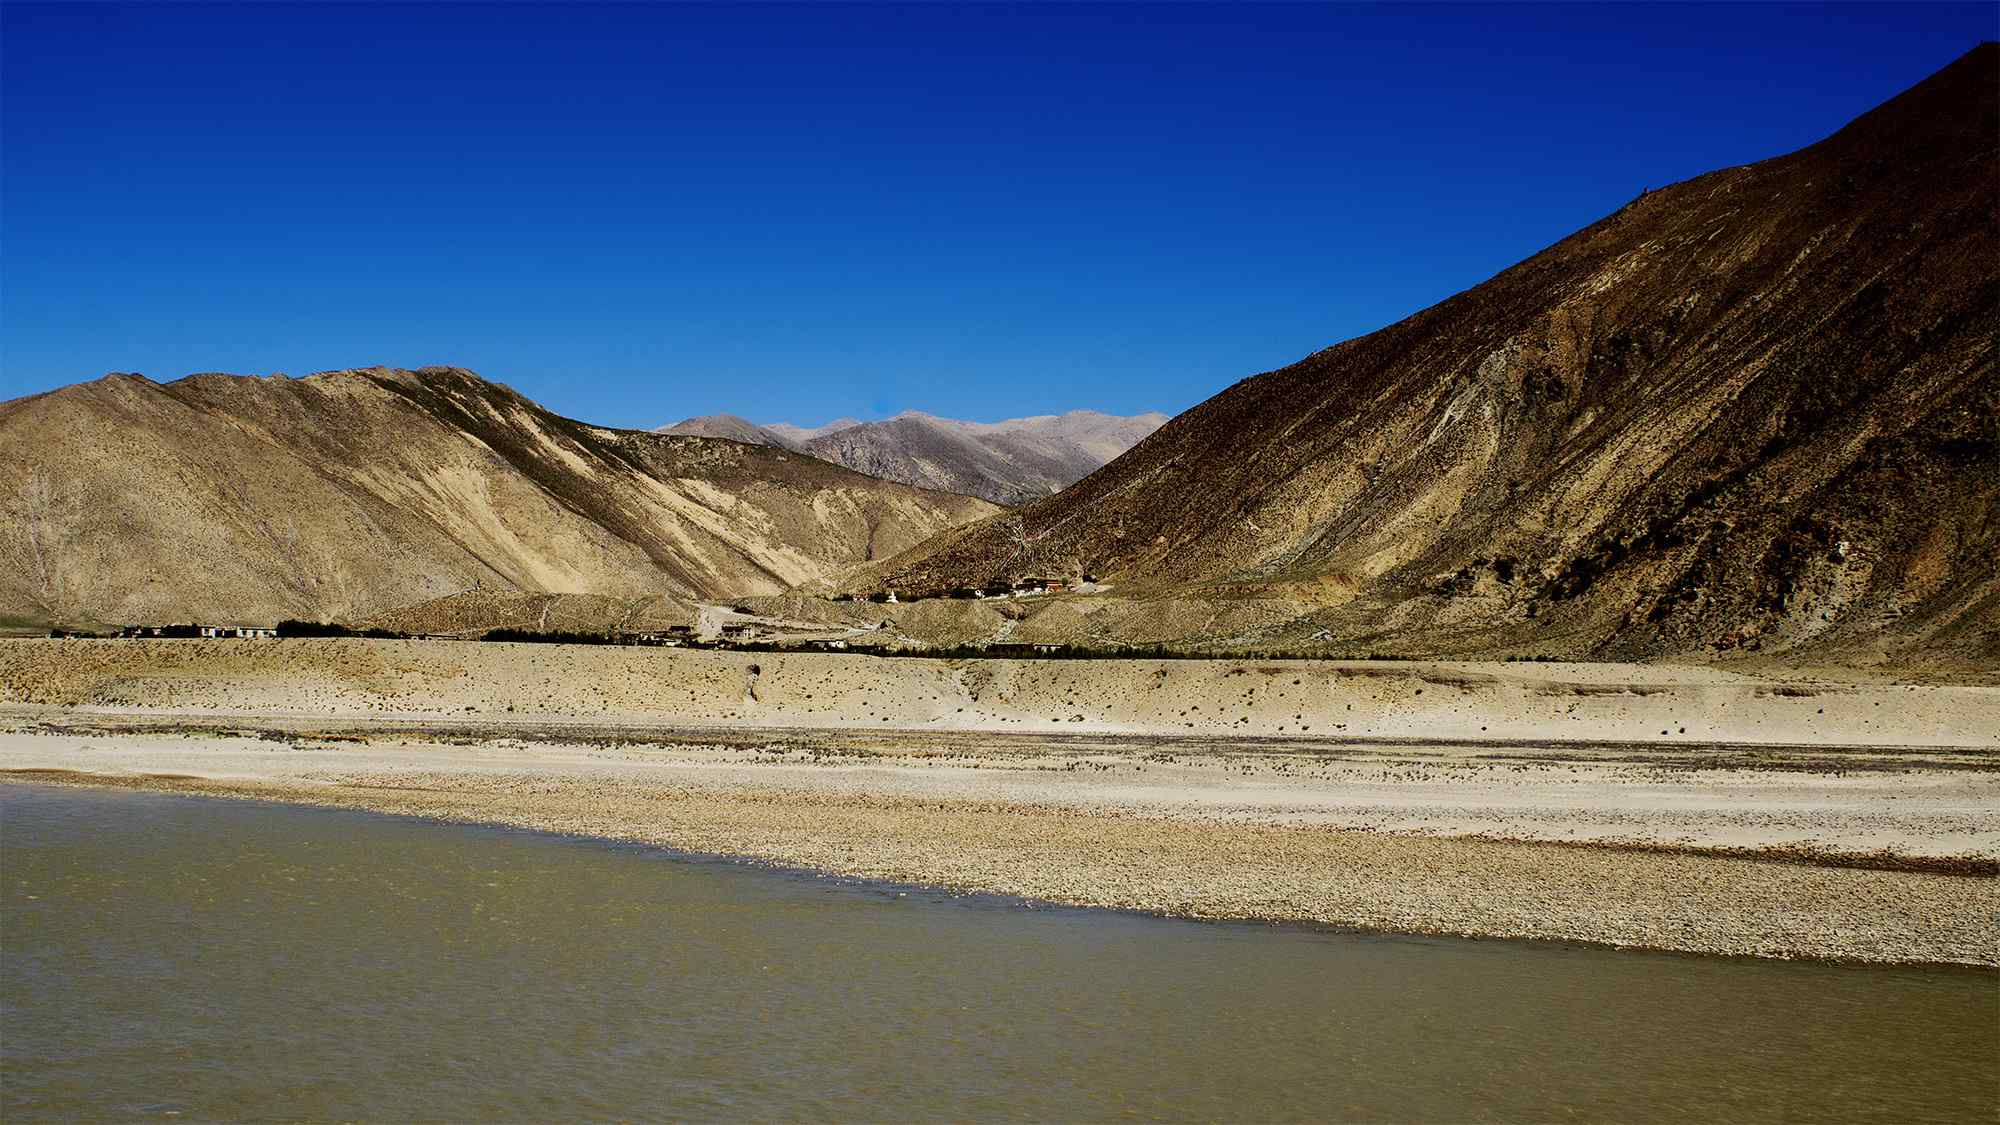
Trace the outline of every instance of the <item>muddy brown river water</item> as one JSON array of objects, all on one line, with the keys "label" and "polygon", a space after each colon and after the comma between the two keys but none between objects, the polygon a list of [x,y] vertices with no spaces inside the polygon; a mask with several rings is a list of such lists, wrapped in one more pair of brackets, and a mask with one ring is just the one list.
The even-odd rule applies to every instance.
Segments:
[{"label": "muddy brown river water", "polygon": [[2000,975],[1978,970],[1867,967],[1626,952],[1543,943],[1402,937],[1171,920],[846,882],[585,839],[252,802],[0,784],[0,1109],[7,1119],[969,1119],[1992,1121],[2000,1094]]}]

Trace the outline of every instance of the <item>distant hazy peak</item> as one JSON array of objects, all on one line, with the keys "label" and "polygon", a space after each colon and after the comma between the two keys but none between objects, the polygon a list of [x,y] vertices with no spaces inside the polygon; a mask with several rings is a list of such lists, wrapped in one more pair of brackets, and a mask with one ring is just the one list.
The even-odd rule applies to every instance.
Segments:
[{"label": "distant hazy peak", "polygon": [[794,437],[768,427],[760,426],[736,415],[721,413],[711,415],[691,417],[669,426],[658,427],[654,432],[659,433],[718,438],[757,445],[788,449],[799,449],[802,443]]},{"label": "distant hazy peak", "polygon": [[866,423],[849,417],[811,428],[788,423],[755,424],[735,415],[719,414],[690,418],[656,432],[706,436],[794,450],[886,479],[1015,505],[1050,494],[1102,467],[1167,422],[1167,416],[1155,411],[1126,418],[1085,409],[985,423],[946,418],[909,408],[884,420]]},{"label": "distant hazy peak", "polygon": [[864,424],[857,418],[843,417],[816,427],[804,427],[784,422],[765,424],[762,428],[797,441],[803,441]]}]

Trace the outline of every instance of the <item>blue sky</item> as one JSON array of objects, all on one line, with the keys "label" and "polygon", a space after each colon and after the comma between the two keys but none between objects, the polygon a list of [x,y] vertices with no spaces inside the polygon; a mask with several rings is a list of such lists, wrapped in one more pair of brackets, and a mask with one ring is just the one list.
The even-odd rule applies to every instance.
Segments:
[{"label": "blue sky", "polygon": [[647,426],[725,409],[764,421],[883,416],[909,407],[980,420],[1077,408],[1180,411],[1241,378],[1389,323],[1485,278],[1656,186],[1804,146],[2000,32],[1995,5],[1214,6],[112,5],[6,3],[0,19],[0,399],[128,369],[163,380],[196,371],[299,374],[344,366],[455,363],[508,383],[561,412],[605,424]]}]

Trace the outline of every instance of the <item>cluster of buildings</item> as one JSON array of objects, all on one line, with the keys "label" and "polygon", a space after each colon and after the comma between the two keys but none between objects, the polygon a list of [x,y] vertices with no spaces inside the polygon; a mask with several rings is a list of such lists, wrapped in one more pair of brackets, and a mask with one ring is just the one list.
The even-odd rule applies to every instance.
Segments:
[{"label": "cluster of buildings", "polygon": [[163,625],[129,625],[121,627],[116,636],[122,638],[274,638],[279,634],[275,627],[239,625],[187,623]]},{"label": "cluster of buildings", "polygon": [[[997,597],[1019,597],[1064,592],[1070,585],[1067,580],[1057,577],[1024,577],[1007,584],[997,584],[969,592],[974,596],[982,598]],[[954,591],[954,596],[965,596],[965,591]]]},{"label": "cluster of buildings", "polygon": [[693,625],[673,625],[663,629],[632,632],[621,634],[621,638],[635,644],[669,647],[682,647],[690,644],[697,638]]}]

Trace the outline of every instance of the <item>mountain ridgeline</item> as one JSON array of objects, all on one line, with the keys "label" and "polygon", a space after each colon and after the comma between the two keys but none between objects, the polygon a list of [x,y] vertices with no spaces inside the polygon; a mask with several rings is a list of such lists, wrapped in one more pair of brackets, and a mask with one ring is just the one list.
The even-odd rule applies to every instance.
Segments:
[{"label": "mountain ridgeline", "polygon": [[890,483],[795,453],[708,439],[599,428],[559,417],[503,386],[456,368],[371,369],[292,378],[197,375],[165,384],[121,374],[0,405],[0,615],[26,621],[89,623],[363,617],[466,589],[642,596],[723,597],[775,591],[905,549],[943,529],[997,511],[984,501]]},{"label": "mountain ridgeline", "polygon": [[1070,485],[1124,452],[1168,421],[1164,414],[1148,413],[1127,417],[1082,410],[982,424],[942,418],[914,411],[871,424],[846,419],[811,429],[782,424],[761,426],[730,414],[693,417],[659,432],[704,435],[798,451],[875,476],[917,486],[975,496],[1010,507],[1043,498]]},{"label": "mountain ridgeline", "polygon": [[1097,594],[1035,602],[919,602],[896,619],[914,643],[1059,642],[1083,645],[1622,659],[1731,657],[2000,667],[2000,44],[1986,44],[1815,146],[1654,191],[1486,282],[1394,325],[1237,384],[1172,420],[1079,413],[980,425],[914,414],[804,429],[709,415],[656,434],[586,426],[458,368],[337,371],[299,379],[198,375],[165,384],[122,374],[0,404],[0,624],[388,618],[424,632],[492,618],[536,628],[683,619],[694,600],[817,591],[941,594],[1029,576],[1093,576]]},{"label": "mountain ridgeline", "polygon": [[2000,655],[2000,392],[1995,353],[2000,321],[2000,47],[1989,43],[1809,149],[1656,190],[1483,284],[1387,328],[1239,383],[1178,417],[1123,456],[1059,495],[942,536],[856,581],[921,594],[1027,573],[1088,572],[1133,593],[1151,590],[1290,602],[1298,608],[1290,637],[1409,653],[1529,652],[1625,658],[1757,652],[1884,654],[1921,648],[1992,664]]}]

